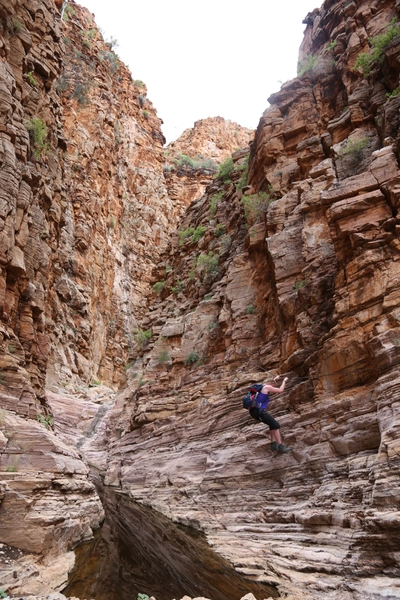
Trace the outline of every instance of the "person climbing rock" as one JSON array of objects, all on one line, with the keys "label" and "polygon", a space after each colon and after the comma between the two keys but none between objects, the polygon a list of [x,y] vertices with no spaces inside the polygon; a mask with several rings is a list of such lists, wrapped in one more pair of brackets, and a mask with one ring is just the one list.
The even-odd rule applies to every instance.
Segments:
[{"label": "person climbing rock", "polygon": [[[249,412],[253,418],[262,422],[269,426],[270,430],[271,440],[270,449],[282,453],[286,453],[292,450],[283,444],[280,432],[280,423],[272,417],[266,410],[270,400],[269,394],[280,393],[284,391],[288,377],[285,377],[279,388],[269,383],[264,383],[262,388],[257,397],[257,406],[250,408]],[[273,379],[273,383],[278,380],[280,377],[279,375]]]}]

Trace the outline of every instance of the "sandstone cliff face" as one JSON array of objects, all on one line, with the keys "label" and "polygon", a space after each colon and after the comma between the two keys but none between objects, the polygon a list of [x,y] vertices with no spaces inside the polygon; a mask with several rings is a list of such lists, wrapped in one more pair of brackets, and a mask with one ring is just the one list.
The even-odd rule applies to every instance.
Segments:
[{"label": "sandstone cliff face", "polygon": [[[92,16],[71,1],[60,19],[61,3],[21,1],[0,4],[0,92],[0,181],[1,195],[0,234],[0,343],[0,469],[2,476],[0,500],[0,539],[4,543],[47,559],[40,566],[29,556],[18,566],[8,566],[0,580],[13,593],[43,593],[63,587],[74,556],[66,551],[91,534],[103,518],[103,511],[82,459],[88,427],[94,428],[109,407],[111,389],[95,391],[96,402],[92,402],[88,384],[107,383],[115,388],[124,380],[124,368],[131,348],[136,346],[134,331],[147,312],[150,275],[188,198],[180,202],[169,198],[163,172],[163,139],[158,119],[142,82],[134,80],[96,29]],[[62,390],[80,390],[80,401]],[[72,448],[76,440],[80,452]]]},{"label": "sandstone cliff face", "polygon": [[48,557],[39,567],[28,558],[15,568],[2,568],[2,584],[18,593],[24,589],[20,584],[29,580],[32,584],[31,591],[50,591],[65,583],[74,558],[66,552],[81,539],[92,534],[103,518],[103,510],[93,486],[88,479],[88,470],[77,451],[59,441],[50,430],[52,422],[44,394],[44,385],[51,337],[46,318],[48,310],[48,291],[59,234],[63,224],[66,190],[62,177],[62,150],[65,146],[60,118],[61,110],[55,84],[60,71],[61,39],[59,15],[52,2],[4,2],[0,6],[0,105],[0,187],[1,191],[0,242],[0,308],[1,312],[0,395],[0,469],[1,473],[0,518],[0,541],[28,552]]},{"label": "sandstone cliff face", "polygon": [[63,132],[68,143],[63,162],[63,183],[66,188],[66,203],[63,213],[65,222],[58,238],[57,254],[54,258],[55,268],[49,283],[49,326],[53,335],[48,373],[48,385],[63,380],[101,381],[116,385],[121,380],[129,347],[134,341],[134,330],[144,313],[149,274],[166,242],[168,230],[175,219],[175,208],[167,193],[162,170],[162,146],[165,141],[160,130],[161,121],[157,118],[142,81],[132,81],[131,74],[119,61],[110,44],[104,44],[89,13],[73,5],[64,33],[64,54],[58,88],[62,98]]},{"label": "sandstone cliff face", "polygon": [[[103,513],[76,445],[88,463],[103,472],[106,481],[177,521],[203,529],[213,547],[244,573],[275,584],[280,592],[311,598],[399,598],[399,368],[399,136],[399,35],[385,43],[375,61],[356,61],[360,53],[374,51],[377,35],[387,34],[400,9],[396,0],[328,0],[306,18],[307,27],[300,55],[301,76],[284,85],[262,117],[251,149],[233,152],[234,170],[211,182],[201,199],[194,191],[171,202],[165,184],[159,122],[140,82],[134,82],[93,27],[91,16],[74,4],[64,25],[51,1],[34,3],[27,0],[1,4],[1,127],[2,267],[0,463],[0,540],[26,551],[48,555],[39,580],[28,556],[17,572],[43,593],[61,586],[74,559],[67,551],[99,524]],[[251,420],[240,405],[248,385],[279,373],[289,375],[288,389],[270,405],[293,452],[285,456],[271,453],[266,427]],[[103,387],[95,398],[86,387],[79,399],[59,390],[68,381],[71,388],[98,379],[115,386],[129,358],[128,382],[110,412],[112,389]],[[168,243],[169,234],[188,199],[195,199]],[[26,590],[8,569],[6,582],[18,595]],[[56,417],[57,438],[50,429],[49,404]],[[53,391],[44,396],[44,377]]]},{"label": "sandstone cliff face", "polygon": [[194,127],[184,131],[178,139],[170,143],[166,148],[166,155],[167,159],[172,159],[181,154],[187,155],[193,157],[201,157],[210,158],[219,163],[229,156],[236,150],[247,146],[254,137],[254,132],[234,122],[225,119],[221,117],[211,117],[194,122]]},{"label": "sandstone cliff face", "polygon": [[[35,585],[38,567],[29,562],[18,569],[16,582],[11,569],[0,579],[17,593],[26,592],[22,582],[29,579],[29,591],[45,593],[64,584],[74,556],[64,553],[92,532],[103,519],[103,510],[80,454],[52,433],[53,418],[45,393],[45,379],[48,387],[86,385],[100,379],[114,386],[120,381],[137,321],[144,313],[149,274],[167,240],[168,223],[176,218],[163,178],[160,121],[147,98],[143,82],[135,82],[109,46],[103,42],[89,13],[70,2],[62,22],[59,8],[52,2],[2,2],[0,9],[0,140],[0,206],[0,305],[1,311],[0,410],[2,492],[1,496],[0,541],[50,559]],[[55,556],[61,557],[57,569],[51,566]]]},{"label": "sandstone cliff face", "polygon": [[235,123],[219,117],[214,117],[196,121],[193,128],[187,129],[176,141],[169,143],[164,152],[165,161],[164,172],[169,196],[180,209],[179,216],[183,216],[184,212],[193,201],[201,198],[205,192],[206,188],[212,181],[220,164],[234,152],[241,148],[247,147],[254,136],[254,132]]},{"label": "sandstone cliff face", "polygon": [[[169,222],[174,220],[173,204],[168,198],[162,171],[162,147],[164,139],[160,131],[160,122],[147,98],[144,83],[135,82],[110,47],[103,42],[89,13],[70,2],[63,22],[53,5],[35,5],[32,17],[27,7],[21,6],[20,14],[4,7],[3,56],[3,141],[4,219],[2,248],[3,256],[3,322],[9,325],[14,333],[8,340],[13,354],[8,360],[17,364],[18,354],[23,356],[36,392],[43,398],[43,381],[46,373],[49,385],[82,380],[87,382],[96,379],[115,384],[119,382],[137,319],[142,313],[149,271],[156,262],[158,253],[166,243]],[[27,390],[25,404],[34,404]],[[148,251],[148,239],[152,241],[152,252]]]},{"label": "sandstone cliff face", "polygon": [[[239,152],[229,182],[212,184],[204,197],[192,204],[179,229],[203,227],[202,235],[175,236],[155,274],[159,292],[149,302],[149,316],[143,325],[153,336],[144,343],[130,372],[130,392],[120,396],[109,422],[115,432],[105,482],[127,489],[132,496],[180,522],[192,524],[204,530],[213,546],[244,572],[275,582],[281,591],[300,589],[313,598],[397,598],[399,594],[399,497],[398,338],[399,253],[398,188],[398,34],[386,44],[364,78],[356,56],[376,47],[376,35],[387,34],[400,9],[396,2],[328,1],[306,18],[307,27],[300,57],[303,75],[281,87],[261,119],[250,154],[248,187],[241,182],[243,157]],[[293,450],[285,456],[270,453],[266,427],[251,420],[241,407],[241,397],[250,383],[278,373],[289,375],[288,391],[275,399],[270,411],[281,421],[285,441]]]}]

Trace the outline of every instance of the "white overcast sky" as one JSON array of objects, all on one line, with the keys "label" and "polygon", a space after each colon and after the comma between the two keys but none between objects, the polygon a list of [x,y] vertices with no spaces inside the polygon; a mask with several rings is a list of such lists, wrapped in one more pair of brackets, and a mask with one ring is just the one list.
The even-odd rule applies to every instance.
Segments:
[{"label": "white overcast sky", "polygon": [[131,70],[133,78],[144,81],[148,89],[148,95],[164,124],[162,128],[168,142],[174,140],[197,120],[209,117],[220,116],[250,128],[255,128],[263,112],[267,108],[269,95],[279,90],[282,83],[296,76],[298,52],[305,26],[302,22],[307,13],[322,4],[322,0],[139,0],[77,0],[94,14],[97,24],[102,30],[106,39],[116,38],[120,45],[114,50]]}]

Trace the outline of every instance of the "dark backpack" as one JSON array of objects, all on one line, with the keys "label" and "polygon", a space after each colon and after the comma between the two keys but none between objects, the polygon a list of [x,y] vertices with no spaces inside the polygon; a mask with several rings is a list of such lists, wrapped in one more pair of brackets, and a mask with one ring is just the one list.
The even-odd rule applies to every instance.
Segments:
[{"label": "dark backpack", "polygon": [[243,408],[248,409],[250,409],[256,406],[256,401],[259,394],[263,386],[263,384],[253,384],[243,399]]}]

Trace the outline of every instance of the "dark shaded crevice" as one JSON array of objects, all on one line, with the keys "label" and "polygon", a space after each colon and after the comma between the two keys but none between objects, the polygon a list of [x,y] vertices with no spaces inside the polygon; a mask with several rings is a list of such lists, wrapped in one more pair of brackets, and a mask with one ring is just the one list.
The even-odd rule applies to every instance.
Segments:
[{"label": "dark shaded crevice", "polygon": [[164,516],[146,507],[140,506],[127,497],[109,488],[105,487],[98,490],[106,513],[106,518],[102,528],[95,533],[94,539],[81,544],[75,549],[76,561],[67,586],[63,591],[64,595],[99,600],[132,600],[141,592],[160,600],[169,600],[187,595],[194,597],[204,596],[216,600],[238,600],[251,591],[256,598],[279,597],[275,586],[251,581],[239,573],[225,560],[213,551],[207,543],[204,534],[192,528],[175,524]]}]

